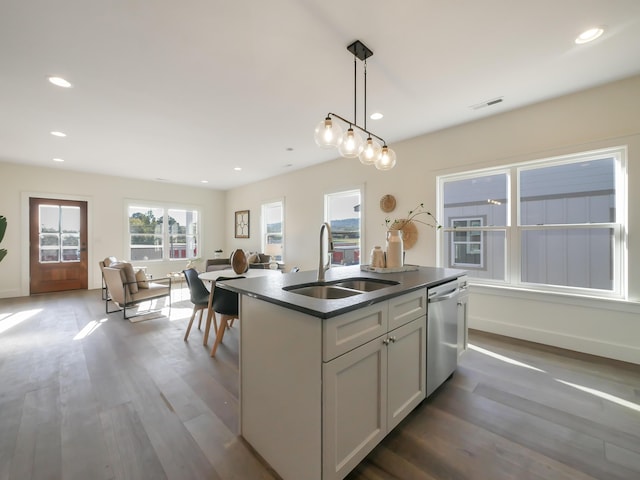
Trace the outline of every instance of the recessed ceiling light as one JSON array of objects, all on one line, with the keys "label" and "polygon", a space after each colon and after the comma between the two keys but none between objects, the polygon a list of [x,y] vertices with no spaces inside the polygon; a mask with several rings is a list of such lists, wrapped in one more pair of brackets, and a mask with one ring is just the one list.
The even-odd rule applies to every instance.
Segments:
[{"label": "recessed ceiling light", "polygon": [[64,162],[64,159],[58,158],[53,158],[53,161],[56,162],[60,163]]},{"label": "recessed ceiling light", "polygon": [[208,180],[201,180],[201,183],[206,184],[208,183]]},{"label": "recessed ceiling light", "polygon": [[69,82],[63,78],[59,77],[49,77],[48,79],[52,84],[65,88],[69,88],[73,85]]},{"label": "recessed ceiling light", "polygon": [[57,131],[51,131],[50,134],[57,137],[66,137],[67,135],[65,133]]},{"label": "recessed ceiling light", "polygon": [[234,167],[234,170],[236,171],[240,171],[243,169],[240,167]]},{"label": "recessed ceiling light", "polygon": [[379,112],[375,112],[370,115],[370,119],[375,120],[377,120],[383,118],[384,115],[383,114]]},{"label": "recessed ceiling light", "polygon": [[604,29],[600,27],[593,27],[581,33],[575,40],[575,44],[582,44],[590,42],[600,37],[604,33]]}]

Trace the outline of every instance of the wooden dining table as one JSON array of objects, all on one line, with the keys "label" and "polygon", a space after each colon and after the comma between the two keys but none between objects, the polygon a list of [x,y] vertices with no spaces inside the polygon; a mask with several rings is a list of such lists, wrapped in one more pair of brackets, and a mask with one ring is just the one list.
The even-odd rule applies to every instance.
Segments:
[{"label": "wooden dining table", "polygon": [[225,269],[223,270],[219,270],[204,272],[198,275],[201,280],[211,282],[205,330],[203,338],[203,345],[207,346],[210,328],[212,319],[214,319],[214,331],[217,331],[217,321],[215,321],[215,314],[212,306],[215,287],[214,282],[220,277],[230,278],[235,277],[241,277],[250,278],[266,276],[278,275],[282,274],[280,270],[264,269],[250,269],[243,273],[239,274],[232,269]]}]

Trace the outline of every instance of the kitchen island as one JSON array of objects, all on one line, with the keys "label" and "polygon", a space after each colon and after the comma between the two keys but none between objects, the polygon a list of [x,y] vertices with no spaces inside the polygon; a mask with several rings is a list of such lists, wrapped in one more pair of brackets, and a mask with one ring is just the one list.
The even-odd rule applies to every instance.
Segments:
[{"label": "kitchen island", "polygon": [[461,278],[465,271],[420,266],[416,271],[384,274],[364,272],[356,266],[332,269],[326,273],[325,284],[355,286],[360,279],[371,279],[372,291],[362,291],[343,298],[318,298],[295,292],[308,292],[307,287],[315,283],[317,271],[310,271],[265,278],[243,279],[221,282],[216,285],[240,293],[240,435],[285,479],[342,479],[414,408],[426,397],[427,289]]}]

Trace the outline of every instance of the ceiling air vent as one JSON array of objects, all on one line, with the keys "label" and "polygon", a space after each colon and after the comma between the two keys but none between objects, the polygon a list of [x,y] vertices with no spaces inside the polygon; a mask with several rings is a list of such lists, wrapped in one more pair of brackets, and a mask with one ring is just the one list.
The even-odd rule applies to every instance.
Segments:
[{"label": "ceiling air vent", "polygon": [[474,110],[478,110],[486,107],[495,105],[500,103],[503,102],[504,97],[498,97],[493,99],[492,99],[470,106],[469,108]]}]

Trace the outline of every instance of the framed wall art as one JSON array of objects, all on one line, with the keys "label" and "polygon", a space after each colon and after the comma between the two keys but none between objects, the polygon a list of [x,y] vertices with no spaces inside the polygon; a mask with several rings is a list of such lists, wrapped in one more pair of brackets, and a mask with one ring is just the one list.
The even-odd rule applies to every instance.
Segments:
[{"label": "framed wall art", "polygon": [[249,228],[250,224],[249,222],[250,214],[250,210],[244,210],[240,211],[235,211],[235,238],[249,238]]}]

